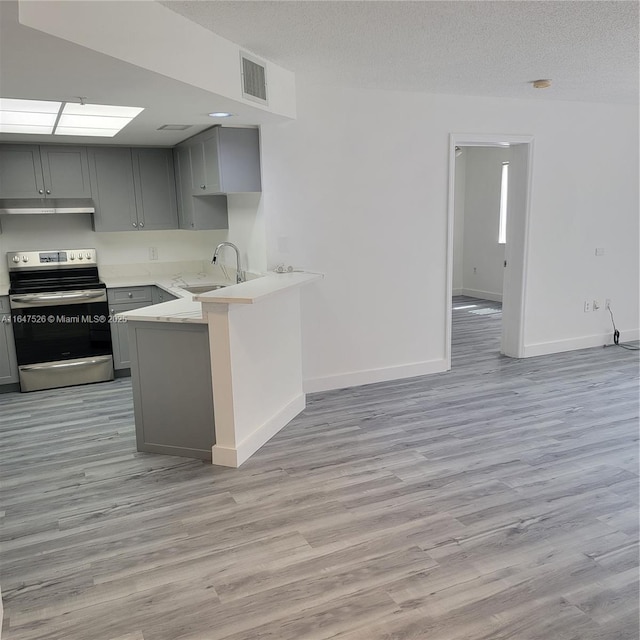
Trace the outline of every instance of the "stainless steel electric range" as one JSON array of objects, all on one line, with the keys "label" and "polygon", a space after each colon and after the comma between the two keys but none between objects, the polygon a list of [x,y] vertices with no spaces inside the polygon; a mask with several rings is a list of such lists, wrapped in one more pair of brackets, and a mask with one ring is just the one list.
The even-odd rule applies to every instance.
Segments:
[{"label": "stainless steel electric range", "polygon": [[9,296],[21,391],[31,391],[104,381],[113,379],[113,363],[106,286],[99,280],[95,249],[74,249],[27,252],[23,251],[7,253],[10,283]]}]

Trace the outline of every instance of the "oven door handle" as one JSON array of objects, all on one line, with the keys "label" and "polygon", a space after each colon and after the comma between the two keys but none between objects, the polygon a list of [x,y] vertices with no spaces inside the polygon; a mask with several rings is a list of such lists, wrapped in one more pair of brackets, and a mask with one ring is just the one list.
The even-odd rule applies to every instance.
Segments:
[{"label": "oven door handle", "polygon": [[42,293],[10,296],[10,304],[12,308],[21,308],[39,306],[47,306],[73,304],[80,304],[87,301],[99,302],[107,300],[106,291],[102,290],[90,290],[74,291],[62,293]]},{"label": "oven door handle", "polygon": [[75,360],[67,362],[59,361],[52,363],[46,363],[35,365],[24,365],[20,367],[20,371],[44,371],[54,369],[61,369],[73,367],[81,367],[92,366],[111,361],[111,356],[100,356],[93,358],[88,358],[80,360]]}]

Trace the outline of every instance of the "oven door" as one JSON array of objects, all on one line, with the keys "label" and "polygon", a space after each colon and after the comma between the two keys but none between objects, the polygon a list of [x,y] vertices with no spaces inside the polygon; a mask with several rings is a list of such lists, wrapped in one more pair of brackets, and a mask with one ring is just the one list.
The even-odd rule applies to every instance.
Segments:
[{"label": "oven door", "polygon": [[88,289],[83,290],[18,294],[10,295],[12,322],[18,365],[24,365],[112,355],[111,336],[108,318],[108,309],[106,289]]}]

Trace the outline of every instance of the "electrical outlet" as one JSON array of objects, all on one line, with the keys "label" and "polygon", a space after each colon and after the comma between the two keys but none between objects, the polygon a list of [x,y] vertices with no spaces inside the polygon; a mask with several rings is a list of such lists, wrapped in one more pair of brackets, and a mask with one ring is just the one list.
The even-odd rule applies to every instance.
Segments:
[{"label": "electrical outlet", "polygon": [[152,261],[157,261],[158,259],[158,248],[156,247],[149,247],[149,260]]},{"label": "electrical outlet", "polygon": [[606,299],[605,302],[605,310],[609,310],[611,307],[611,301],[610,299]]},{"label": "electrical outlet", "polygon": [[595,311],[599,310],[600,309],[600,305],[599,301],[595,300],[593,300],[592,306],[592,310]]},{"label": "electrical outlet", "polygon": [[587,313],[591,311],[591,302],[589,301],[585,301],[584,304],[584,312]]},{"label": "electrical outlet", "polygon": [[473,267],[473,273],[476,274],[477,274],[477,267]]}]

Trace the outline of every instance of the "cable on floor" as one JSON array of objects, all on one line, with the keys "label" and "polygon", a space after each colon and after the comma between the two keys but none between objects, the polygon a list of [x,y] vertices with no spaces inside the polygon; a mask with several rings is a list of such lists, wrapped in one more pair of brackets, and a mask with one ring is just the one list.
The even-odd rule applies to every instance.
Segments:
[{"label": "cable on floor", "polygon": [[616,327],[614,318],[610,305],[608,308],[611,318],[614,331],[613,336],[614,345],[618,346],[625,349],[635,351],[640,350],[639,346],[625,344],[619,342],[620,334]]}]

